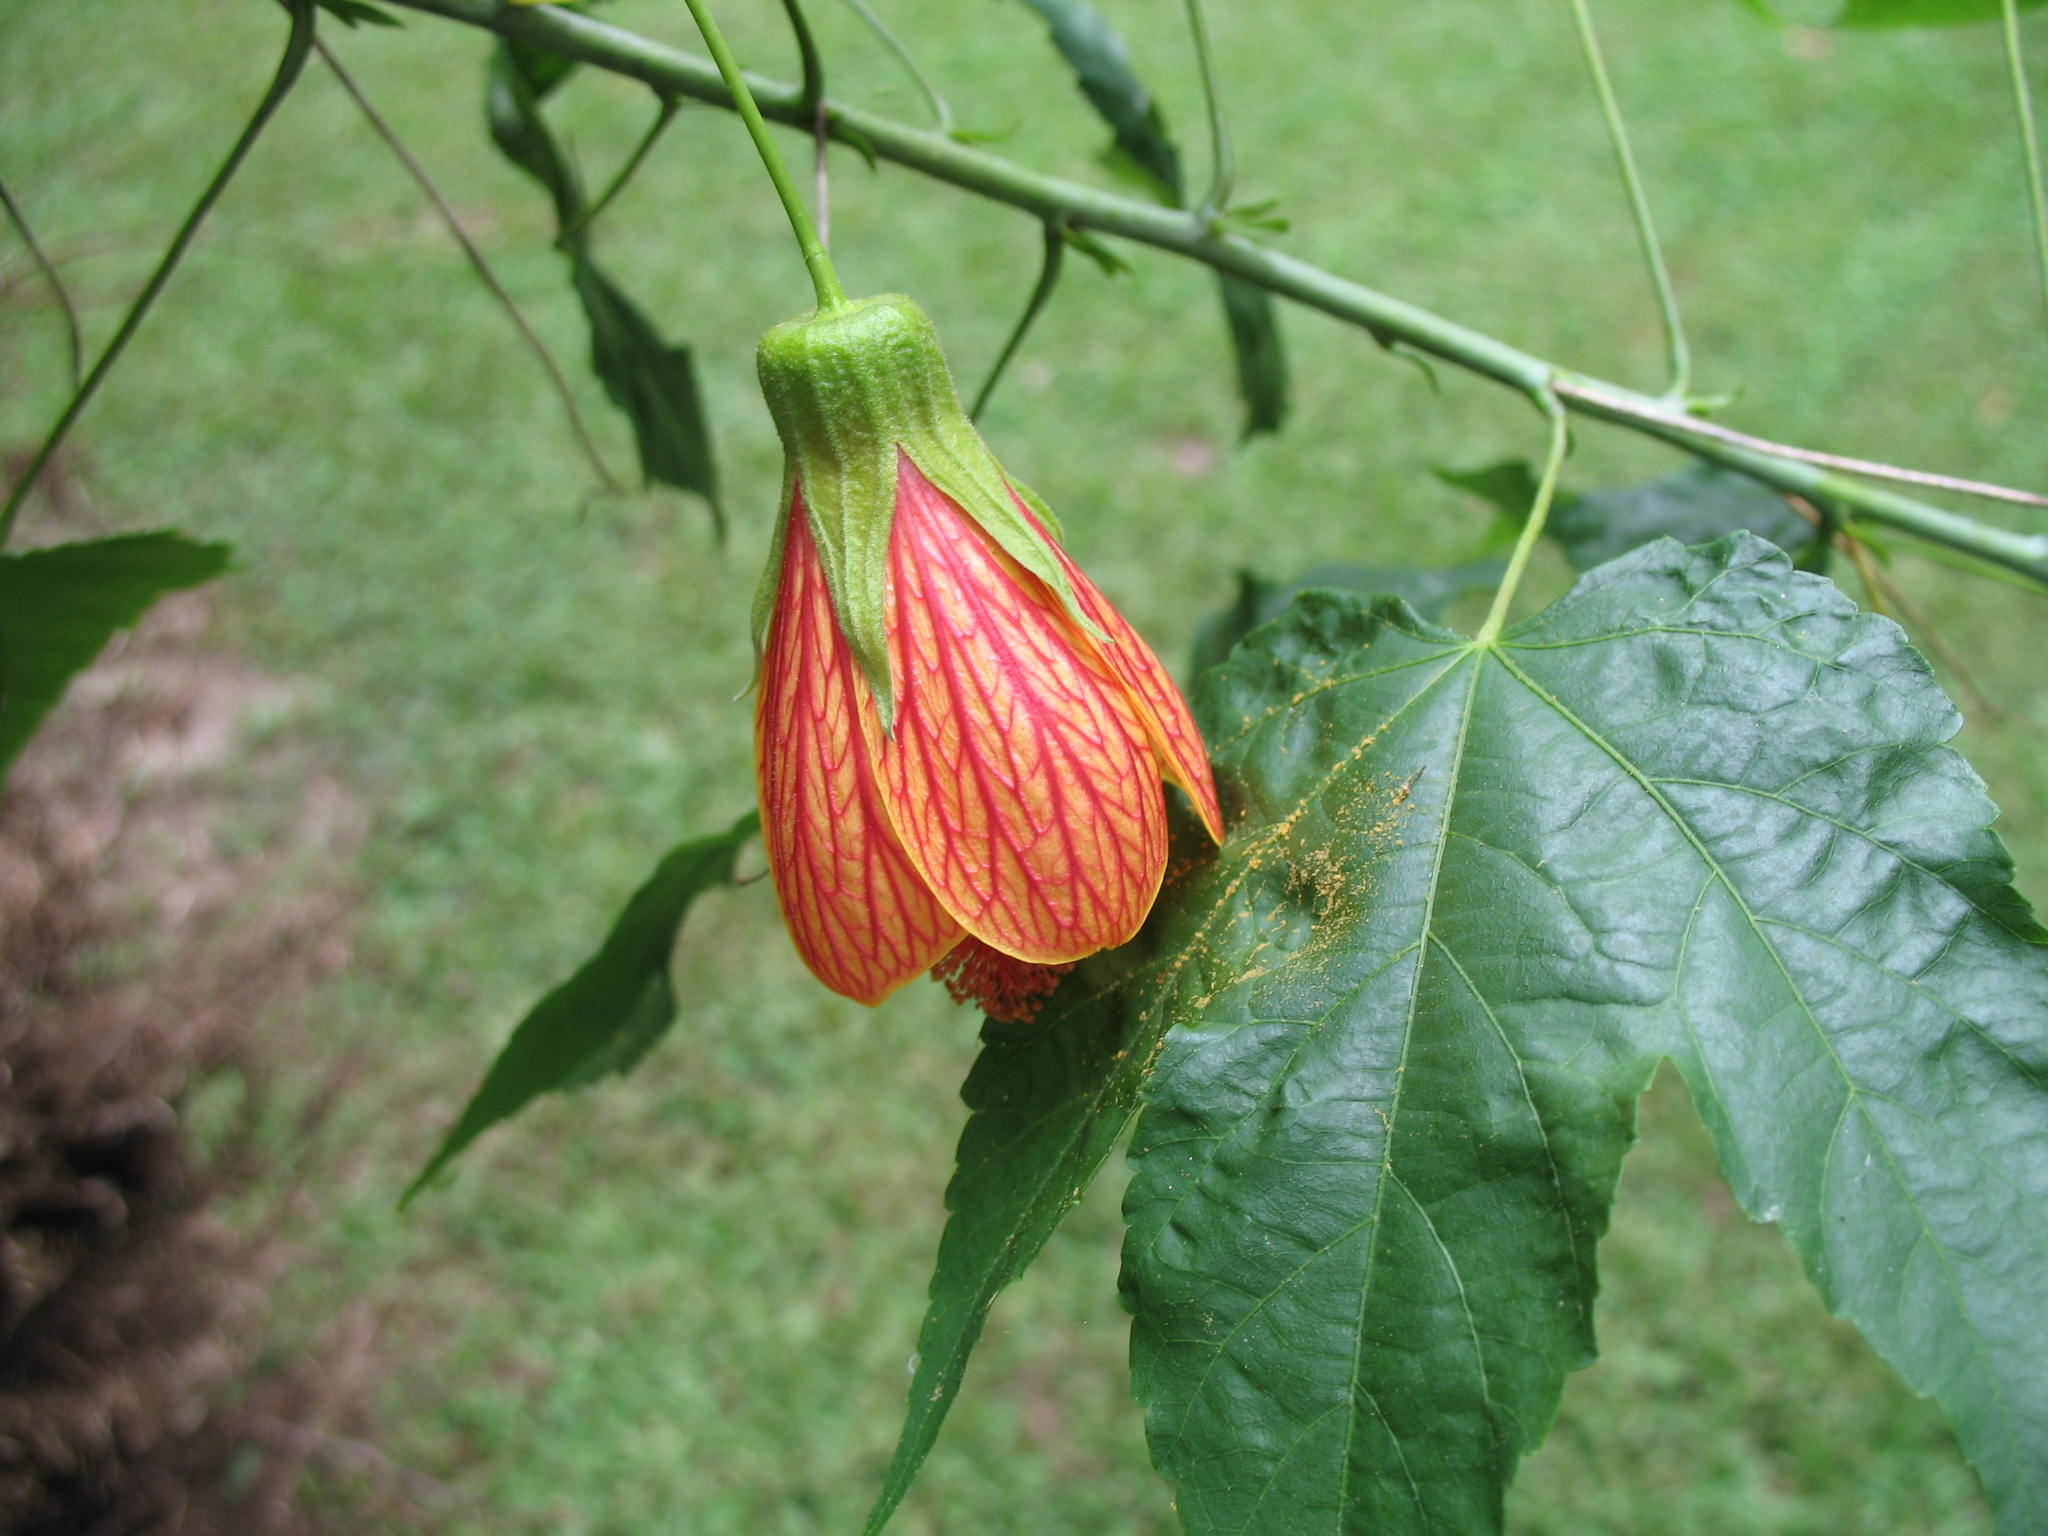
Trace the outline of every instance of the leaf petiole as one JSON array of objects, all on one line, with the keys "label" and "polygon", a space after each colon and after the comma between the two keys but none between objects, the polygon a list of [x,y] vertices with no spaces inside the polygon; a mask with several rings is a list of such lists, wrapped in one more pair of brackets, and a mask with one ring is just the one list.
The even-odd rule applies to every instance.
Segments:
[{"label": "leaf petiole", "polygon": [[1537,543],[1540,539],[1555,499],[1563,462],[1569,451],[1569,421],[1562,403],[1547,388],[1538,399],[1551,425],[1550,446],[1530,511],[1485,621],[1474,642],[1479,648],[1492,646],[1504,628],[1514,595]]}]

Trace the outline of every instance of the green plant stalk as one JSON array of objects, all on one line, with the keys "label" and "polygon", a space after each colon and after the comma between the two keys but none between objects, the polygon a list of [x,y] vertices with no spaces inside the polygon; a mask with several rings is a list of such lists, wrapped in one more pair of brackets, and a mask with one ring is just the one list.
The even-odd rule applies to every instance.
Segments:
[{"label": "green plant stalk", "polygon": [[287,0],[291,26],[273,80],[222,164],[185,217],[146,284],[131,305],[116,332],[45,437],[0,509],[0,548],[6,545],[21,505],[146,318],[202,224],[276,110],[296,82],[311,51],[315,35],[313,0]]},{"label": "green plant stalk", "polygon": [[16,229],[36,267],[54,294],[63,316],[67,340],[71,385],[74,393],[81,387],[83,374],[83,347],[81,331],[75,307],[61,276],[42,248],[25,216],[4,184],[0,181],[0,206]]},{"label": "green plant stalk", "polygon": [[1690,395],[1692,374],[1690,350],[1677,300],[1643,186],[1589,10],[1588,0],[1570,0],[1582,51],[1599,101],[1605,126],[1627,194],[1632,217],[1661,312],[1666,340],[1670,398],[1682,404]]},{"label": "green plant stalk", "polygon": [[1552,430],[1545,463],[1533,504],[1515,545],[1487,615],[1475,639],[1475,646],[1491,647],[1505,627],[1513,599],[1548,520],[1570,442],[1569,417],[1561,401],[1553,397],[1544,402]]},{"label": "green plant stalk", "polygon": [[1201,0],[1186,0],[1187,19],[1196,54],[1209,125],[1212,162],[1212,181],[1200,211],[1212,219],[1226,212],[1234,190],[1235,172],[1234,151],[1222,110]]},{"label": "green plant stalk", "polygon": [[2018,0],[2002,0],[2002,23],[2012,91],[2019,122],[2033,223],[2033,233],[2038,270],[2042,287],[2044,318],[2048,318],[2048,190],[2044,190],[2044,178],[2038,138],[2024,63],[2018,13]]},{"label": "green plant stalk", "polygon": [[992,366],[969,411],[970,420],[978,420],[1025,337],[1052,295],[1062,270],[1066,239],[1059,225],[1048,223],[1044,228],[1044,251],[1041,272],[1024,309]]},{"label": "green plant stalk", "polygon": [[[1553,378],[1580,381],[1609,403],[1597,405],[1559,388],[1568,409],[1661,438],[1696,456],[1736,468],[1783,492],[1826,501],[1844,515],[1857,516],[1984,559],[2048,585],[2048,535],[2012,532],[1795,461],[1687,433],[1687,420],[1654,397],[1560,369],[1555,364],[1461,324],[1235,234],[1214,232],[1193,215],[1032,171],[981,150],[859,110],[834,105],[830,124],[835,137],[866,144],[878,157],[1048,220],[1119,236],[1188,257],[1371,332],[1384,344],[1399,344],[1518,390],[1542,407]],[[392,4],[514,37],[675,94],[729,107],[732,96],[714,65],[570,10],[502,6],[494,0],[391,0]],[[807,133],[815,127],[796,87],[757,79],[750,82],[763,114]]]},{"label": "green plant stalk", "polygon": [[[760,107],[724,38],[702,0],[684,0],[712,55],[723,91],[720,96],[700,98],[731,106],[740,114],[786,213],[811,278],[820,310],[841,310],[849,304],[823,240],[803,203],[788,170],[767,131]],[[814,113],[811,129],[818,127]]]}]

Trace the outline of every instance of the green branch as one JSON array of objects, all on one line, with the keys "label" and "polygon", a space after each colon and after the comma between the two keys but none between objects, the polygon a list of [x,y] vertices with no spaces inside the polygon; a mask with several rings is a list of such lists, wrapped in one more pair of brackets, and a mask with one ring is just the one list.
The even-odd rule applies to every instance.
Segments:
[{"label": "green branch", "polygon": [[[1174,252],[1367,330],[1383,343],[1422,353],[1518,390],[1543,410],[1552,391],[1572,410],[1663,439],[1695,455],[1736,468],[1785,493],[1823,502],[1841,516],[1860,517],[1975,556],[2048,584],[2048,534],[2016,534],[1802,462],[1705,436],[1709,426],[1672,413],[1665,401],[1569,371],[1481,332],[1232,233],[1214,232],[1197,216],[1035,172],[990,154],[876,115],[833,103],[828,114],[833,135],[868,146],[878,157],[1034,215]],[[495,0],[391,0],[395,4],[513,37],[674,94],[729,108],[732,99],[714,64],[575,12],[546,6],[509,8]],[[747,77],[762,116],[808,133],[816,126],[796,86]]]}]

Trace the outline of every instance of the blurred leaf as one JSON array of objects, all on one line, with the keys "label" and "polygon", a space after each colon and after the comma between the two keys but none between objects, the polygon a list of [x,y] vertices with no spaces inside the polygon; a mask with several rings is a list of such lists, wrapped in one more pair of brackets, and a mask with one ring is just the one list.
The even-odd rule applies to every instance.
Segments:
[{"label": "blurred leaf", "polygon": [[[1752,532],[1803,559],[1820,551],[1820,530],[1777,493],[1745,475],[1715,465],[1696,463],[1669,475],[1630,487],[1583,495],[1559,488],[1545,530],[1578,569],[1587,570],[1664,536],[1686,545],[1706,544],[1740,529]],[[1500,515],[1495,528],[1520,530],[1537,491],[1537,476],[1526,462],[1511,459],[1465,473],[1434,469],[1436,478],[1492,504]]]},{"label": "blurred leaf", "polygon": [[1818,541],[1819,528],[1798,513],[1784,497],[1745,475],[1712,464],[1694,464],[1670,475],[1623,489],[1558,499],[1546,529],[1577,568],[1585,571],[1666,535],[1683,544],[1705,544],[1738,530],[1748,530],[1799,557]]},{"label": "blurred leaf", "polygon": [[[1488,549],[1512,544],[1528,517],[1539,488],[1539,477],[1524,460],[1505,460],[1470,471],[1455,471],[1436,466],[1431,471],[1440,482],[1467,492],[1494,507],[1496,515],[1481,543]],[[1553,518],[1569,500],[1569,493],[1560,488],[1553,504]]]},{"label": "blurred leaf", "polygon": [[365,24],[389,28],[400,28],[403,24],[400,20],[383,10],[362,0],[315,0],[316,5],[352,28]]},{"label": "blurred leaf", "polygon": [[1979,779],[1946,744],[1960,721],[1900,632],[1746,533],[1698,551],[1661,541],[1588,574],[1553,607],[1485,646],[1423,622],[1399,604],[1311,592],[1204,680],[1197,699],[1233,831],[1225,848],[1160,899],[1145,962],[1125,983],[1120,1036],[1146,1042],[1167,1024],[1132,1141],[1124,1286],[1134,1308],[1133,1379],[1156,1460],[1189,1533],[1498,1533],[1506,1481],[1551,1422],[1567,1373],[1592,1361],[1595,1257],[1641,1094],[1660,1056],[1680,1064],[1745,1211],[1781,1225],[1823,1293],[1913,1385],[1947,1407],[2009,1536],[2035,1529],[2048,1501],[2048,1287],[2048,939],[2016,893]]},{"label": "blurred leaf", "polygon": [[958,1148],[957,1169],[945,1195],[949,1213],[930,1288],[930,1303],[918,1339],[905,1423],[890,1468],[864,1530],[871,1536],[883,1529],[915,1478],[961,1385],[965,1366],[997,1295],[1033,1261],[1068,1210],[1080,1200],[1136,1110],[1138,1085],[1158,1041],[1158,1028],[1124,1012],[1115,984],[1143,951],[1144,940],[1083,963],[1033,1025],[985,1024],[982,1050],[961,1093],[971,1112]]},{"label": "blurred leaf", "polygon": [[1436,619],[1455,601],[1473,592],[1495,589],[1506,569],[1504,560],[1489,559],[1446,568],[1382,568],[1335,565],[1314,568],[1291,583],[1274,582],[1248,571],[1239,572],[1239,595],[1230,607],[1205,618],[1198,628],[1192,666],[1197,675],[1226,660],[1231,650],[1251,631],[1280,617],[1302,592],[1326,587],[1371,596],[1397,596],[1424,618]]},{"label": "blurred leaf", "polygon": [[677,1010],[668,969],[681,924],[698,895],[730,882],[738,852],[759,830],[758,814],[750,811],[724,833],[678,845],[630,899],[596,955],[545,997],[520,1021],[447,1136],[401,1198],[402,1207],[485,1130],[515,1114],[540,1095],[586,1085],[604,1075],[630,1071],[672,1024]]},{"label": "blurred leaf", "polygon": [[0,555],[0,777],[4,773],[74,676],[88,666],[116,632],[134,624],[163,594],[208,582],[229,568],[231,552],[226,544],[197,542],[171,531],[127,535]]},{"label": "blurred leaf", "polygon": [[723,536],[724,520],[717,493],[716,474],[690,347],[666,343],[643,313],[605,276],[589,256],[578,253],[572,256],[573,281],[591,327],[592,365],[612,402],[627,415],[633,426],[644,481],[658,481],[701,495],[710,506],[717,530]]},{"label": "blurred leaf", "polygon": [[572,164],[562,152],[540,111],[540,102],[575,68],[573,61],[529,45],[501,39],[493,47],[486,84],[486,112],[491,138],[507,159],[541,183],[554,200],[558,229],[572,224],[583,209],[583,191]]},{"label": "blurred leaf", "polygon": [[1240,396],[1246,408],[1242,436],[1276,432],[1284,421],[1288,404],[1289,373],[1273,298],[1267,290],[1220,273],[1218,284],[1235,358]]},{"label": "blurred leaf", "polygon": [[1114,148],[1159,200],[1178,207],[1184,198],[1179,150],[1168,134],[1158,105],[1132,69],[1127,45],[1105,18],[1084,0],[1022,0],[1048,23],[1056,49],[1073,69],[1081,90],[1112,131]]}]

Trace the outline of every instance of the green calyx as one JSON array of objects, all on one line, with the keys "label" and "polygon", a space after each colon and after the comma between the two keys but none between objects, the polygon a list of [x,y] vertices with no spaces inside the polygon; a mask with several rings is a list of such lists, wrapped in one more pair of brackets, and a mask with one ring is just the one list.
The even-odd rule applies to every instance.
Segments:
[{"label": "green calyx", "polygon": [[[1012,486],[981,439],[958,399],[936,332],[921,308],[902,295],[882,295],[786,321],[763,336],[756,357],[761,384],[785,450],[784,510],[800,489],[842,635],[871,687],[885,731],[893,731],[895,703],[887,651],[884,615],[889,542],[895,507],[900,453],[980,526],[1009,556],[1050,586],[1079,625],[1099,634],[1083,613],[1051,545],[1019,509]],[[779,587],[786,536],[780,528],[754,604],[756,654],[764,647]],[[1041,503],[1018,487],[1041,520],[1058,532]]]}]

